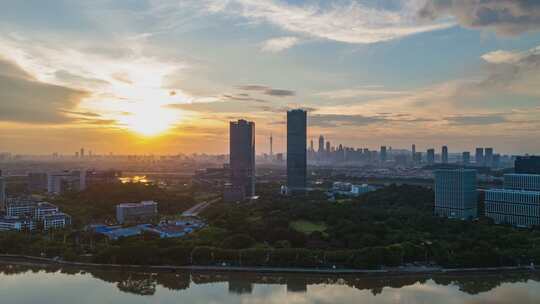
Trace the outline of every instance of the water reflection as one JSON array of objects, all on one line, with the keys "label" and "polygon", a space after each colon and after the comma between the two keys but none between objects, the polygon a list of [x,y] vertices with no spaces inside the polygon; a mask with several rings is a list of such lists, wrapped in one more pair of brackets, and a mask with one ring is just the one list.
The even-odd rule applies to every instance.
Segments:
[{"label": "water reflection", "polygon": [[[0,297],[4,303],[5,296],[14,295],[21,289],[17,303],[68,303],[59,298],[49,302],[18,301],[28,295],[23,292],[27,284],[36,284],[44,279],[52,285],[42,286],[41,292],[73,293],[71,289],[65,288],[65,282],[77,282],[77,286],[92,286],[96,291],[109,290],[103,296],[107,295],[104,303],[162,303],[176,303],[180,297],[188,303],[196,299],[200,303],[335,303],[357,303],[363,300],[372,303],[460,303],[540,303],[540,274],[534,273],[480,275],[439,275],[431,277],[406,276],[386,278],[382,277],[361,277],[350,275],[311,275],[289,274],[219,273],[184,272],[174,273],[147,273],[98,270],[81,271],[70,268],[52,267],[41,268],[16,265],[2,265],[0,269]],[[101,299],[97,298],[87,303],[98,303]],[[100,297],[96,294],[90,294],[89,298]],[[139,297],[132,299],[129,295]]]}]

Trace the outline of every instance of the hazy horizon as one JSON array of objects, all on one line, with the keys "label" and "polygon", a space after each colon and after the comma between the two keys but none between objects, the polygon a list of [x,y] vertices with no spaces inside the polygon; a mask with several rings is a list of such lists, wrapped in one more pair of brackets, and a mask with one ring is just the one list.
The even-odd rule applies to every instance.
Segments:
[{"label": "hazy horizon", "polygon": [[256,122],[257,154],[269,151],[269,136],[273,133],[275,153],[284,151],[286,109],[301,107],[309,110],[308,136],[317,146],[320,133],[334,144],[376,150],[382,145],[408,149],[414,143],[419,151],[448,145],[451,153],[473,151],[475,147],[493,147],[498,154],[540,154],[540,1],[484,0],[388,0],[378,1],[356,0],[212,0],[46,1],[4,1],[0,6],[0,151],[24,154],[76,153],[82,146],[99,154],[127,154],[228,153],[228,129],[230,120],[245,119]]}]

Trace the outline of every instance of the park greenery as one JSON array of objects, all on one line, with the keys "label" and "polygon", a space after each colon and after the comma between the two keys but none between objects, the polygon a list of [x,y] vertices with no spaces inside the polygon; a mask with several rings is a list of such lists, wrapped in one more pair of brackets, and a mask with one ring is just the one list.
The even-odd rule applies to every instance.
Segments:
[{"label": "park greenery", "polygon": [[[265,184],[258,187],[260,199],[252,202],[234,203],[215,202],[200,215],[208,222],[207,227],[187,237],[178,239],[161,239],[151,234],[111,241],[102,236],[76,228],[42,234],[0,233],[0,253],[11,253],[37,255],[89,262],[150,265],[222,265],[288,267],[325,267],[374,269],[412,264],[435,265],[451,268],[527,265],[540,263],[540,231],[535,229],[521,229],[495,224],[485,217],[475,221],[452,220],[433,216],[433,193],[431,189],[409,185],[393,185],[340,203],[330,202],[322,191],[298,197],[285,197],[278,194],[279,184]],[[114,217],[114,203],[150,199],[158,201],[163,215],[171,215],[187,209],[195,203],[193,191],[176,192],[151,186],[124,184],[69,194],[56,202],[80,223],[86,223],[95,218],[105,219]]]}]

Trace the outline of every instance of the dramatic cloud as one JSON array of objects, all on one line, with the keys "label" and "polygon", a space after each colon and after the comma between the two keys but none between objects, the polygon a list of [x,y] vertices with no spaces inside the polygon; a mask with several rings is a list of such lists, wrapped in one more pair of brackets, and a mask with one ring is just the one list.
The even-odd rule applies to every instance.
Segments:
[{"label": "dramatic cloud", "polygon": [[340,99],[363,98],[372,98],[394,96],[399,96],[408,94],[409,92],[404,91],[386,90],[382,87],[378,86],[368,86],[364,87],[329,91],[323,92],[315,94],[315,96],[331,99]]},{"label": "dramatic cloud", "polygon": [[372,43],[399,38],[418,33],[448,28],[452,23],[446,22],[423,24],[418,24],[415,12],[420,9],[418,1],[410,0],[399,6],[400,10],[389,10],[379,6],[370,6],[354,1],[346,1],[334,2],[329,5],[319,5],[315,4],[305,5],[293,5],[283,1],[263,0],[230,0],[225,3],[220,0],[206,1],[207,10],[214,13],[223,12],[233,15],[238,15],[253,21],[270,23],[290,32],[302,34],[312,37],[325,39],[348,43]]},{"label": "dramatic cloud", "polygon": [[478,84],[479,89],[503,90],[509,93],[540,97],[540,65],[540,46],[529,50],[521,52],[502,51],[502,50],[491,52],[482,56],[483,59],[491,65],[490,73],[486,79]]},{"label": "dramatic cloud", "polygon": [[247,91],[255,91],[260,93],[266,95],[277,97],[282,97],[295,96],[295,91],[289,90],[271,88],[271,87],[260,85],[242,85],[244,86],[240,86],[236,87],[240,90]]},{"label": "dramatic cloud", "polygon": [[385,117],[373,116],[356,115],[336,114],[316,114],[309,117],[309,122],[310,126],[329,128],[341,126],[363,126],[386,121]]},{"label": "dramatic cloud", "polygon": [[277,38],[269,39],[262,44],[261,49],[262,51],[275,53],[280,52],[289,48],[290,48],[299,43],[299,39],[295,37],[281,37]]},{"label": "dramatic cloud", "polygon": [[0,120],[5,121],[35,123],[62,123],[70,121],[70,118],[65,115],[62,110],[68,110],[76,107],[83,98],[88,96],[87,92],[41,82],[32,77],[28,73],[12,62],[0,58]]},{"label": "dramatic cloud", "polygon": [[474,115],[458,116],[446,117],[445,119],[452,125],[460,125],[464,126],[471,125],[488,125],[504,123],[508,121],[505,115],[501,114],[490,114],[492,115],[486,114],[488,115]]},{"label": "dramatic cloud", "polygon": [[517,35],[529,31],[535,31],[540,30],[540,1],[534,0],[428,0],[425,5],[419,12],[421,17],[433,20],[440,17],[453,16],[463,26],[471,28],[492,30],[501,35]]}]

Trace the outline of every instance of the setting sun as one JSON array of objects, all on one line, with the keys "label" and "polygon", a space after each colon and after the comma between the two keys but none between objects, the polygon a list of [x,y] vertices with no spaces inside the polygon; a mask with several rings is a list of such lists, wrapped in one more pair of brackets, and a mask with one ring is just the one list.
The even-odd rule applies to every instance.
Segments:
[{"label": "setting sun", "polygon": [[181,115],[176,111],[164,108],[157,103],[141,102],[142,103],[133,104],[131,108],[118,120],[120,124],[130,130],[145,136],[154,136],[165,132],[174,126],[173,125],[181,119]]}]

